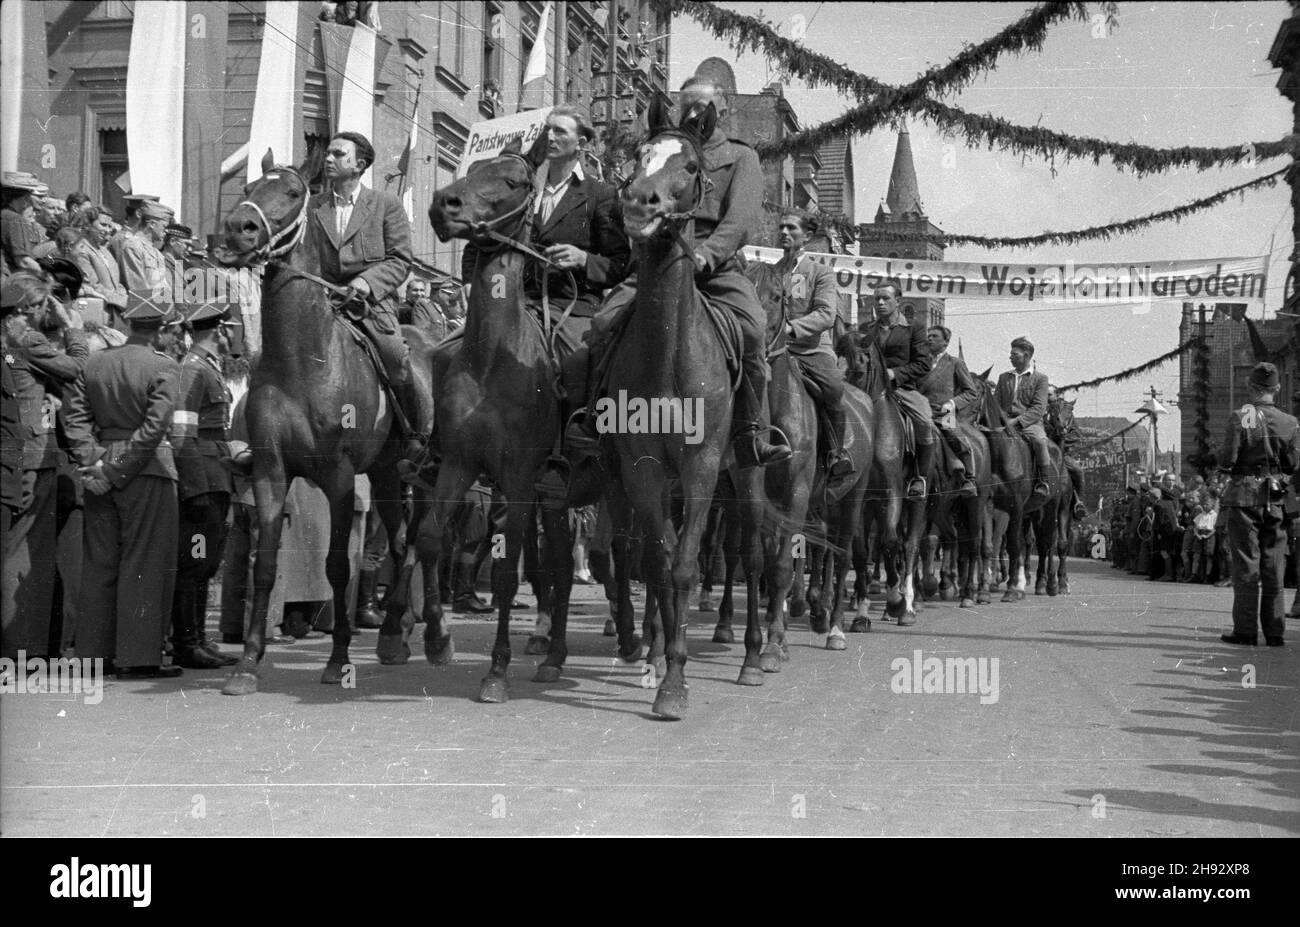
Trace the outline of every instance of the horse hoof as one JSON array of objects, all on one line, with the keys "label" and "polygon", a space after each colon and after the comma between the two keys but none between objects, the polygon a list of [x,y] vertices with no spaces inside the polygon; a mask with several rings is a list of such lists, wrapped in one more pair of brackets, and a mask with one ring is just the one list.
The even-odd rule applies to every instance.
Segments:
[{"label": "horse hoof", "polygon": [[917,621],[915,613],[905,612],[898,617],[897,623],[899,627],[906,627],[915,625]]},{"label": "horse hoof", "polygon": [[666,690],[661,688],[652,706],[652,713],[666,720],[680,720],[685,716],[687,708],[687,693],[684,687],[682,689]]},{"label": "horse hoof", "polygon": [[940,586],[939,582],[932,577],[926,576],[922,582],[922,592],[928,597],[932,597],[939,592]]},{"label": "horse hoof", "polygon": [[1001,588],[1001,582],[993,582],[989,584],[990,592],[998,592]]},{"label": "horse hoof", "polygon": [[561,667],[543,664],[538,667],[538,668],[533,680],[535,683],[548,684],[555,683],[560,679],[561,673]]},{"label": "horse hoof", "polygon": [[615,637],[617,634],[617,630],[615,622],[611,619],[606,619],[603,630],[603,636],[608,637]]},{"label": "horse hoof", "polygon": [[976,605],[986,605],[991,604],[991,596],[987,593],[979,593],[976,598]]},{"label": "horse hoof", "polygon": [[814,634],[821,635],[826,635],[829,631],[829,622],[827,617],[824,613],[814,613],[810,615],[809,620],[810,629]]},{"label": "horse hoof", "polygon": [[866,633],[871,631],[872,625],[870,618],[858,617],[852,623],[849,629],[849,633]]},{"label": "horse hoof", "polygon": [[324,685],[340,685],[343,679],[343,666],[335,663],[327,663],[321,675],[320,682]]},{"label": "horse hoof", "polygon": [[1041,583],[1035,585],[1035,595],[1039,595],[1039,596],[1047,594],[1047,587],[1045,583]]},{"label": "horse hoof", "polygon": [[906,612],[906,607],[904,599],[900,598],[895,601],[887,601],[885,608],[886,614],[890,617],[898,619]]},{"label": "horse hoof", "polygon": [[549,637],[536,635],[530,635],[524,650],[526,655],[545,655],[549,653],[550,643]]},{"label": "horse hoof", "polygon": [[762,686],[764,683],[764,672],[760,667],[756,667],[745,665],[741,669],[737,681],[737,685],[748,686]]},{"label": "horse hoof", "polygon": [[1023,601],[1025,595],[1023,591],[1011,589],[1007,591],[1002,598],[1002,602],[1018,602]]},{"label": "horse hoof", "polygon": [[634,663],[639,662],[642,658],[642,645],[639,637],[634,635],[626,646],[620,646],[618,650],[618,655],[621,660],[626,663]]},{"label": "horse hoof", "polygon": [[760,654],[760,667],[763,672],[768,673],[777,673],[781,672],[781,664],[783,660],[781,649],[778,645],[772,644],[768,644]]},{"label": "horse hoof", "polygon": [[734,643],[735,638],[733,630],[730,626],[719,625],[715,629],[712,639],[713,643],[728,644]]},{"label": "horse hoof", "polygon": [[1059,588],[1050,586],[1048,586],[1046,594],[1050,597],[1054,597],[1058,595],[1059,591]]},{"label": "horse hoof", "polygon": [[706,597],[701,597],[699,601],[697,610],[701,612],[710,612],[714,611],[714,607],[710,598]]},{"label": "horse hoof", "polygon": [[508,687],[508,682],[505,678],[494,676],[488,676],[483,679],[478,696],[478,701],[482,703],[499,704],[508,702],[509,698]]},{"label": "horse hoof", "polygon": [[953,587],[950,586],[946,587],[942,587],[940,591],[940,597],[941,601],[949,602],[958,600],[958,595],[957,590]]},{"label": "horse hoof", "polygon": [[401,635],[393,635],[379,634],[376,648],[376,655],[380,664],[385,665],[402,665],[407,663],[411,654],[410,647]]},{"label": "horse hoof", "polygon": [[825,649],[833,651],[843,651],[847,649],[847,643],[843,632],[839,627],[832,628],[826,639]]},{"label": "horse hoof", "polygon": [[258,690],[259,679],[255,673],[247,672],[237,672],[231,674],[224,685],[222,691],[224,695],[241,696],[255,694]]},{"label": "horse hoof", "polygon": [[427,662],[433,665],[446,665],[451,663],[455,653],[452,635],[448,634],[441,638],[425,640],[425,653]]},{"label": "horse hoof", "polygon": [[799,618],[804,616],[806,609],[806,601],[801,597],[796,597],[790,602],[789,609],[790,617]]},{"label": "horse hoof", "polygon": [[963,597],[960,602],[960,608],[973,608],[976,604],[975,600],[968,597]]},{"label": "horse hoof", "polygon": [[1062,582],[1059,586],[1059,595],[1070,595],[1070,588],[1068,583]]}]

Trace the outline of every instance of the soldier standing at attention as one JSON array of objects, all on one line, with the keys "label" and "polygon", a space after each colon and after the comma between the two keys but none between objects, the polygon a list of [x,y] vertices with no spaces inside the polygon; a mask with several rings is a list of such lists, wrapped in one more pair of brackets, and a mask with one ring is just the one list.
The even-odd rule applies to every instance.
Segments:
[{"label": "soldier standing at attention", "polygon": [[1250,646],[1258,644],[1257,630],[1261,625],[1268,646],[1283,646],[1285,604],[1283,578],[1286,552],[1287,521],[1295,516],[1296,490],[1292,483],[1300,462],[1300,425],[1296,418],[1277,409],[1273,401],[1279,386],[1279,374],[1273,363],[1256,364],[1249,378],[1250,402],[1231,414],[1220,467],[1232,478],[1220,505],[1226,511],[1233,591],[1232,632],[1220,636],[1225,643]]},{"label": "soldier standing at attention", "polygon": [[126,344],[94,354],[69,392],[65,411],[68,440],[86,489],[83,569],[76,640],[78,658],[104,658],[122,679],[180,676],[180,666],[161,666],[162,644],[174,592],[178,522],[176,487],[177,473],[168,436],[175,404],[180,368],[165,351],[175,340],[179,314],[168,305],[153,300],[150,294],[132,293],[124,318],[132,328]]},{"label": "soldier standing at attention", "polygon": [[194,340],[181,365],[176,408],[173,416],[171,434],[178,479],[179,527],[178,560],[172,618],[174,664],[191,669],[213,669],[238,663],[235,657],[221,654],[214,643],[207,642],[205,630],[209,582],[220,568],[233,487],[232,474],[220,463],[231,457],[227,431],[232,396],[222,377],[222,356],[229,348],[223,325],[230,315],[230,305],[203,302],[184,304],[185,319]]}]

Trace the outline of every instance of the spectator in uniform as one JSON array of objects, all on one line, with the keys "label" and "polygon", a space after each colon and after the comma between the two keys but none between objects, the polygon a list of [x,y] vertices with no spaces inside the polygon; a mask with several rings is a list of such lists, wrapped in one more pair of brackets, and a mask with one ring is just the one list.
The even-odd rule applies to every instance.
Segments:
[{"label": "spectator in uniform", "polygon": [[122,248],[128,236],[139,230],[142,220],[139,209],[147,202],[159,203],[159,197],[151,195],[133,193],[123,197],[124,207],[124,216],[122,225],[106,240],[106,247],[118,263],[119,273],[121,272]]},{"label": "spectator in uniform", "polygon": [[408,282],[405,302],[398,307],[398,320],[400,324],[408,324],[420,329],[426,333],[436,342],[446,337],[449,332],[447,319],[439,307],[429,299],[429,282],[422,277],[414,277]]},{"label": "spectator in uniform", "polygon": [[162,666],[162,645],[174,596],[178,524],[175,462],[168,438],[181,368],[166,352],[176,337],[179,313],[147,294],[133,294],[125,317],[132,330],[126,344],[94,354],[69,395],[66,412],[69,443],[86,488],[84,564],[76,641],[78,657],[102,658],[114,664],[119,678],[161,678],[181,675],[181,666]]},{"label": "spectator in uniform", "polygon": [[160,249],[165,240],[167,228],[173,212],[159,202],[145,202],[138,211],[140,221],[137,227],[124,236],[120,251],[120,264],[123,282],[128,291],[157,293],[164,302],[171,302],[174,298],[166,262]]},{"label": "spectator in uniform", "polygon": [[[31,502],[14,520],[7,535],[2,568],[4,608],[4,657],[14,658],[20,649],[30,656],[50,656],[50,623],[57,564],[57,480],[60,454],[56,434],[56,410],[60,389],[78,379],[89,355],[79,313],[52,298],[50,284],[40,277],[22,272],[9,277],[6,288],[20,288],[19,309],[35,316],[17,341],[6,353],[15,359],[10,366],[16,389],[23,436],[23,494]],[[46,312],[57,326],[67,329],[67,352],[53,345],[40,330]]]},{"label": "spectator in uniform", "polygon": [[33,197],[42,185],[33,175],[23,172],[6,171],[0,177],[0,240],[2,244],[3,272],[5,276],[20,271],[25,271],[39,274],[40,269],[32,252],[44,237],[37,236],[33,227],[35,209]]},{"label": "spectator in uniform", "polygon": [[174,663],[189,669],[211,669],[236,664],[237,658],[223,654],[207,640],[205,631],[209,584],[220,568],[233,487],[231,472],[221,463],[231,458],[227,429],[231,406],[231,394],[222,377],[222,358],[229,346],[222,326],[231,313],[229,304],[200,302],[184,304],[185,320],[193,335],[193,342],[181,365],[178,393],[171,431],[178,480],[177,489],[180,517],[177,570],[172,619]]},{"label": "spectator in uniform", "polygon": [[1300,421],[1273,405],[1280,378],[1276,367],[1269,362],[1255,365],[1248,382],[1250,402],[1232,413],[1219,466],[1233,478],[1221,502],[1227,511],[1233,589],[1232,632],[1220,636],[1225,643],[1254,646],[1258,641],[1258,627],[1262,627],[1267,645],[1283,647],[1285,610],[1283,576],[1286,552],[1287,520],[1295,517],[1296,488],[1291,484],[1300,465]]}]

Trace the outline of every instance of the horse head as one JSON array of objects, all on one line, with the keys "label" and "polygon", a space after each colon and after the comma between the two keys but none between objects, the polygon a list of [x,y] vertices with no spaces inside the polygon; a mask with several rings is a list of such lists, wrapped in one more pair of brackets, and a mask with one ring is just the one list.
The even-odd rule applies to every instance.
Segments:
[{"label": "horse head", "polygon": [[976,377],[977,398],[973,405],[978,408],[977,421],[983,427],[989,429],[1001,429],[1006,427],[1006,420],[1002,410],[995,397],[995,385],[989,378],[992,371],[991,367]]},{"label": "horse head", "polygon": [[785,328],[785,319],[782,277],[776,266],[762,261],[749,261],[738,255],[741,261],[743,273],[753,285],[766,314],[766,341],[769,353],[786,343]]},{"label": "horse head", "polygon": [[886,386],[885,372],[887,368],[879,344],[865,333],[859,330],[847,332],[840,337],[835,347],[836,354],[846,360],[845,381],[864,391],[873,399],[877,399],[884,393]]},{"label": "horse head", "polygon": [[478,245],[489,244],[499,227],[518,219],[517,228],[510,237],[518,237],[527,226],[534,193],[534,178],[546,157],[547,133],[543,131],[525,154],[520,139],[514,139],[495,157],[474,163],[468,168],[466,176],[435,192],[428,214],[436,236],[444,243],[456,237],[473,241]]},{"label": "horse head", "polygon": [[1053,441],[1060,443],[1073,425],[1074,419],[1074,408],[1077,400],[1066,401],[1053,391],[1049,397],[1047,418],[1045,430]]},{"label": "horse head", "polygon": [[244,198],[224,219],[225,249],[216,255],[219,262],[231,266],[244,267],[281,257],[291,251],[300,243],[307,228],[307,209],[311,191],[301,171],[289,166],[276,164],[272,150],[268,149],[261,162],[262,177],[245,187]]},{"label": "horse head", "polygon": [[635,241],[645,241],[663,233],[672,234],[681,230],[668,220],[690,221],[704,199],[708,182],[703,145],[713,134],[717,121],[717,111],[711,102],[700,112],[689,113],[677,126],[672,125],[666,104],[658,95],[650,107],[648,136],[638,145],[634,167],[624,172],[628,179],[621,191],[625,232]]}]

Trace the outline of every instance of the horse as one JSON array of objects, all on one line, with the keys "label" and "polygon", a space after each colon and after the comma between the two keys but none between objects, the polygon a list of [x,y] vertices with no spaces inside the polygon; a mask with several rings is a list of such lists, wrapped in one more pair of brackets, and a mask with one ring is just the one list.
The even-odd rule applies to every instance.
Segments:
[{"label": "horse", "polygon": [[[427,215],[440,241],[462,238],[475,242],[478,254],[462,339],[444,341],[434,355],[435,405],[435,442],[441,458],[431,503],[415,535],[421,557],[437,561],[446,526],[463,493],[482,473],[504,494],[509,506],[505,536],[505,557],[494,560],[491,578],[499,615],[489,671],[479,687],[478,701],[501,704],[509,700],[509,616],[518,586],[518,567],[536,494],[535,483],[558,444],[562,404],[555,385],[560,377],[545,332],[529,310],[522,280],[526,261],[542,259],[528,248],[535,175],[545,159],[545,132],[525,154],[516,138],[496,157],[472,164],[466,176],[435,192]],[[543,527],[550,593],[550,643],[533,681],[549,684],[559,680],[567,654],[567,615],[572,582],[572,535],[564,507],[539,507]],[[425,613],[430,622],[442,622],[438,583],[425,573]],[[619,621],[620,652],[625,660],[639,658],[640,648],[628,621]],[[433,662],[437,656],[426,637],[426,656]],[[574,506],[595,500],[569,499]]]},{"label": "horse", "polygon": [[[222,688],[226,695],[246,695],[257,691],[264,648],[267,611],[276,573],[286,493],[293,478],[309,479],[325,493],[330,510],[330,538],[325,570],[334,594],[333,646],[320,682],[339,685],[351,668],[349,649],[351,630],[345,594],[349,578],[348,543],[353,517],[355,475],[369,475],[373,498],[389,536],[390,550],[398,550],[402,519],[402,486],[395,469],[402,450],[394,409],[360,340],[365,337],[328,302],[308,213],[310,190],[301,170],[276,163],[270,149],[262,160],[262,177],[245,189],[245,199],[226,216],[223,263],[243,267],[265,263],[261,310],[264,350],[252,372],[246,412],[252,458],[252,479],[259,527],[252,620],[241,659]],[[428,385],[430,341],[417,329],[405,326],[415,375]],[[382,661],[390,644],[399,637],[403,610],[392,596],[378,642]],[[453,650],[450,632],[438,622],[429,627],[446,660]],[[424,576],[437,578],[436,561],[423,560]],[[410,575],[406,566],[398,586]]]},{"label": "horse", "polygon": [[[926,499],[906,498],[904,422],[898,405],[886,397],[886,365],[878,344],[867,340],[862,333],[849,331],[840,340],[836,352],[847,360],[846,380],[863,391],[870,399],[875,409],[870,478],[867,485],[863,528],[869,539],[874,526],[878,552],[885,565],[887,584],[885,612],[902,626],[915,624],[915,572],[926,519]],[[857,615],[849,631],[858,632],[870,630],[867,597],[858,598]]]},{"label": "horse", "polygon": [[[672,126],[663,98],[657,96],[649,109],[649,133],[638,149],[637,166],[621,192],[625,229],[639,248],[635,303],[624,317],[621,332],[610,349],[603,395],[626,400],[629,408],[698,410],[694,433],[687,436],[685,427],[649,430],[613,427],[605,431],[602,444],[611,479],[609,497],[616,524],[627,528],[635,511],[643,527],[648,584],[655,585],[665,644],[664,673],[652,709],[657,716],[675,720],[684,717],[688,708],[686,631],[690,596],[696,580],[701,535],[729,439],[734,390],[722,339],[714,328],[694,283],[694,215],[705,195],[706,167],[702,144],[714,131],[718,115],[712,105]],[[761,518],[762,474],[755,468],[734,472],[746,539],[745,557],[748,588],[745,657],[737,683],[754,686],[763,684],[757,586],[762,560],[757,531]],[[677,477],[684,506],[681,530],[675,533],[668,514],[668,482]]]}]

